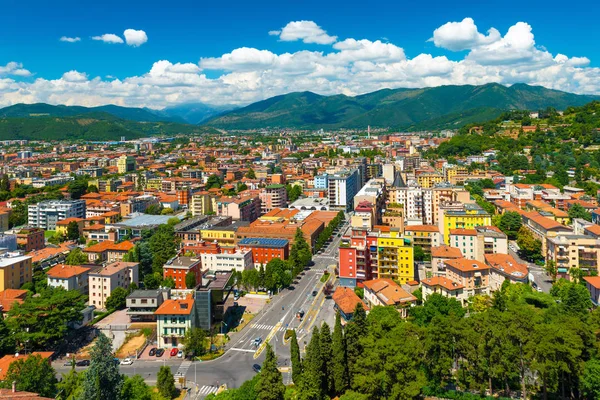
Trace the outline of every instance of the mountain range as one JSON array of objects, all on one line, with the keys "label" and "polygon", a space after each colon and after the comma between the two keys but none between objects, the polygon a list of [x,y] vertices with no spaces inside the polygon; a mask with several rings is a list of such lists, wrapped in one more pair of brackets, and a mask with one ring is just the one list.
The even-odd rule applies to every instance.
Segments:
[{"label": "mountain range", "polygon": [[497,117],[504,111],[512,109],[540,110],[549,106],[561,110],[569,106],[580,106],[600,97],[580,95],[523,84],[516,84],[509,87],[493,83],[479,86],[466,85],[458,86],[444,86],[416,89],[385,89],[354,97],[343,95],[324,96],[309,92],[292,93],[273,97],[220,115],[204,122],[208,125],[225,129],[296,128],[316,129],[321,128],[364,128],[368,126],[410,130],[427,129],[457,128],[467,123],[481,122]]},{"label": "mountain range", "polygon": [[504,111],[512,109],[538,110],[550,107],[561,110],[569,106],[579,106],[600,98],[596,96],[580,95],[523,84],[516,84],[509,87],[494,83],[478,86],[467,85],[412,89],[385,89],[353,97],[344,95],[323,96],[312,92],[298,92],[277,96],[236,109],[232,106],[211,106],[200,103],[184,104],[160,110],[124,107],[113,105],[94,107],[36,104],[18,104],[0,109],[0,140],[13,139],[41,139],[54,140],[71,139],[94,140],[114,140],[124,136],[128,139],[157,134],[166,134],[216,132],[215,129],[246,130],[268,128],[332,129],[378,127],[407,130],[429,130],[458,128],[468,123],[477,123],[496,118]]}]

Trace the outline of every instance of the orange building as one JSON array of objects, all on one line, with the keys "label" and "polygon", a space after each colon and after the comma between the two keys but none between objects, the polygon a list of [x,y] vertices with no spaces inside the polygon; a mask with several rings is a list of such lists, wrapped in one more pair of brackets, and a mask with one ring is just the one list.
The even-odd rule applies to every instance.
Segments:
[{"label": "orange building", "polygon": [[170,263],[163,266],[163,279],[172,278],[175,283],[175,289],[186,289],[186,275],[190,272],[194,272],[196,284],[200,283],[201,277],[201,261],[199,258],[195,258],[183,256],[179,256],[171,261]]}]

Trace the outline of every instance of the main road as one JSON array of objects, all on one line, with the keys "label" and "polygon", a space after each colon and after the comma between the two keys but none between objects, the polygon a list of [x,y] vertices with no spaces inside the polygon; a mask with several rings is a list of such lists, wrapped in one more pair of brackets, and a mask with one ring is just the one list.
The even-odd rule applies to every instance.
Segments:
[{"label": "main road", "polygon": [[[341,237],[336,233],[326,248],[313,257],[313,265],[306,268],[292,286],[273,296],[270,301],[245,328],[238,332],[228,333],[231,339],[226,345],[224,354],[215,360],[207,361],[193,361],[166,358],[153,360],[136,360],[130,366],[120,365],[121,372],[129,377],[139,373],[151,385],[155,384],[158,370],[162,365],[170,367],[178,382],[180,377],[185,377],[186,386],[191,388],[191,398],[202,398],[217,391],[218,387],[225,384],[230,388],[236,388],[255,375],[253,364],[263,365],[264,357],[264,345],[257,347],[251,342],[260,337],[264,343],[267,338],[277,355],[279,365],[284,374],[284,379],[287,383],[291,381],[290,366],[290,345],[284,342],[285,329],[296,329],[302,350],[310,338],[310,331],[314,325],[326,321],[332,326],[334,317],[332,300],[326,298],[323,289],[325,285],[321,280],[324,271],[333,269],[337,262],[337,254]],[[59,374],[68,372],[70,368],[57,361],[54,366]],[[296,313],[301,310],[306,314],[302,320],[296,319]],[[340,231],[348,227],[345,222]],[[333,272],[331,279],[335,279]]]}]

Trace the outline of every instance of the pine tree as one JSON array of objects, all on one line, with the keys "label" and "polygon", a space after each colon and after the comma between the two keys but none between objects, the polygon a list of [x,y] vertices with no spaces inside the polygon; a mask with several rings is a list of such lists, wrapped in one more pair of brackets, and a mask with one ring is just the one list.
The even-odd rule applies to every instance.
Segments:
[{"label": "pine tree", "polygon": [[352,322],[357,325],[359,333],[362,335],[366,335],[368,332],[366,317],[366,312],[362,304],[363,303],[358,302],[356,306],[353,315]]},{"label": "pine tree", "polygon": [[293,329],[290,346],[291,354],[292,378],[294,384],[298,386],[300,383],[302,375],[302,363],[300,357],[300,351],[297,339],[296,331]]},{"label": "pine tree", "polygon": [[327,394],[334,394],[334,384],[332,372],[332,366],[331,361],[333,357],[332,340],[330,328],[327,323],[324,322],[321,328],[320,335],[320,354],[322,359],[323,385],[322,383],[323,392]]},{"label": "pine tree", "polygon": [[332,359],[331,373],[334,383],[334,391],[336,395],[340,395],[344,393],[348,387],[348,372],[347,368],[346,345],[342,329],[340,312],[336,313],[336,318],[332,340]]},{"label": "pine tree", "polygon": [[323,397],[322,385],[323,379],[322,367],[323,359],[320,353],[320,337],[318,327],[314,326],[313,330],[312,337],[307,348],[306,357],[303,363],[303,373],[299,393],[299,400],[321,400]]},{"label": "pine tree", "polygon": [[345,334],[348,371],[348,377],[351,388],[352,386],[353,380],[358,371],[358,361],[363,352],[363,347],[360,340],[365,337],[368,332],[366,318],[366,313],[360,302],[358,303],[355,309],[352,320],[346,326]]},{"label": "pine tree", "polygon": [[266,350],[266,357],[262,367],[258,381],[255,388],[258,400],[284,400],[285,388],[281,373],[277,367],[277,359],[275,354],[270,345],[267,343]]},{"label": "pine tree", "polygon": [[157,374],[157,384],[156,386],[160,394],[164,397],[168,399],[175,397],[177,390],[175,386],[175,380],[170,368],[166,366],[161,366]]},{"label": "pine tree", "polygon": [[85,378],[83,382],[83,389],[79,399],[84,400],[109,400],[118,399],[122,389],[123,379],[119,372],[119,367],[114,361],[114,357],[112,353],[112,342],[102,333],[100,333],[91,352],[91,361],[90,366],[85,374]]}]

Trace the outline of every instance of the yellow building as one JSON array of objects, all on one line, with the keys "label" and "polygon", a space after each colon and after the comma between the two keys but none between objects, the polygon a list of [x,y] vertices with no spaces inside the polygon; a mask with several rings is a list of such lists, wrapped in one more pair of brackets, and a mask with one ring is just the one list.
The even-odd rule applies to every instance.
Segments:
[{"label": "yellow building", "polygon": [[378,278],[387,278],[392,279],[402,284],[407,282],[413,280],[415,276],[414,255],[412,243],[409,240],[402,237],[399,232],[393,230],[388,233],[381,233],[377,240],[378,252]]},{"label": "yellow building", "polygon": [[208,242],[216,242],[223,248],[228,249],[232,249],[236,247],[237,241],[236,234],[235,230],[231,229],[219,228],[216,227],[212,229],[200,229],[200,237],[204,240]]},{"label": "yellow building", "polygon": [[32,281],[32,257],[28,256],[24,256],[19,253],[4,253],[0,259],[0,291],[3,291],[7,289],[18,289],[25,283]]},{"label": "yellow building", "polygon": [[119,175],[120,174],[124,174],[130,172],[134,172],[136,169],[136,161],[134,157],[132,156],[122,155],[122,156],[118,158],[117,165]]},{"label": "yellow building", "polygon": [[436,184],[444,182],[444,176],[440,174],[436,173],[421,173],[416,177],[417,181],[418,184],[423,188],[431,188]]},{"label": "yellow building", "polygon": [[195,194],[192,196],[190,208],[193,216],[202,215],[209,215],[215,213],[216,208],[216,202],[217,198],[214,196],[212,196],[207,192],[203,193]]},{"label": "yellow building", "polygon": [[145,184],[146,189],[162,190],[162,178],[151,178],[146,181],[146,186]]},{"label": "yellow building", "polygon": [[463,210],[448,210],[444,211],[444,218],[443,222],[444,232],[444,243],[449,244],[450,229],[473,229],[477,226],[491,226],[491,216],[485,211],[478,206],[473,204],[465,204]]},{"label": "yellow building", "polygon": [[66,236],[68,232],[68,227],[69,223],[74,222],[76,222],[78,226],[79,235],[81,236],[83,231],[84,225],[84,220],[85,219],[72,217],[73,218],[68,218],[57,222],[56,225],[56,233],[63,236]]}]

